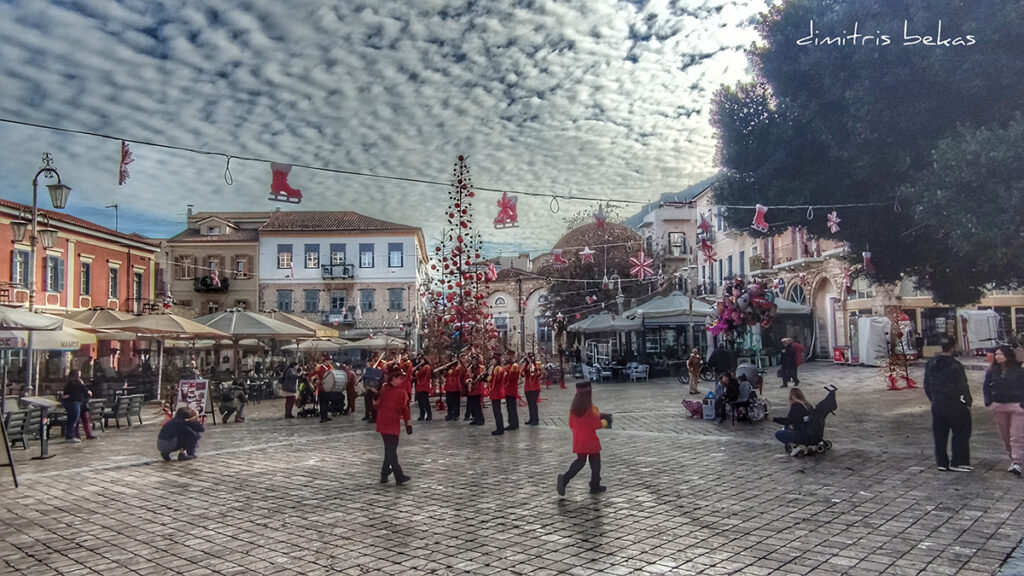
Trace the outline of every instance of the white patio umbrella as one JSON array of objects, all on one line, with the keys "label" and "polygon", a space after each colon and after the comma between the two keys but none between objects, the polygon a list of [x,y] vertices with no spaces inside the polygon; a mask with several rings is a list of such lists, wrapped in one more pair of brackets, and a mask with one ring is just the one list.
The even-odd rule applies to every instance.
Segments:
[{"label": "white patio umbrella", "polygon": [[340,347],[343,349],[365,349],[372,350],[408,348],[410,344],[408,341],[390,336],[384,335],[382,336],[376,336],[354,341]]},{"label": "white patio umbrella", "polygon": [[[238,308],[232,308],[213,314],[197,318],[196,322],[222,331],[236,342],[246,338],[264,338],[285,339],[289,340],[314,337],[315,332],[309,329],[299,327],[271,318],[265,315]],[[239,365],[236,349],[235,368],[237,378]]]}]

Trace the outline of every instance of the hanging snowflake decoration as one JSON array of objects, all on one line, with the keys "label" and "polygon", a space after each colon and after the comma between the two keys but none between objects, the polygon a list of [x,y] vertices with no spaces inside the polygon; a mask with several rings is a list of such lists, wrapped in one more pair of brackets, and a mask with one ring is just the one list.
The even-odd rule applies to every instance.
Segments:
[{"label": "hanging snowflake decoration", "polygon": [[714,249],[713,245],[705,239],[701,239],[700,245],[700,249],[704,257],[709,263],[713,264],[717,259],[717,254]]},{"label": "hanging snowflake decoration", "polygon": [[630,258],[630,262],[633,266],[630,271],[631,274],[641,280],[643,280],[649,276],[653,276],[653,268],[652,270],[653,259],[647,257],[642,248],[637,257]]},{"label": "hanging snowflake decoration", "polygon": [[830,232],[834,234],[838,232],[840,228],[838,224],[842,221],[838,216],[836,211],[833,211],[827,215],[827,227],[829,228]]},{"label": "hanging snowflake decoration", "polygon": [[580,250],[579,255],[581,259],[581,263],[590,262],[594,262],[594,257],[595,251],[591,250],[589,247],[585,247],[581,252]]}]

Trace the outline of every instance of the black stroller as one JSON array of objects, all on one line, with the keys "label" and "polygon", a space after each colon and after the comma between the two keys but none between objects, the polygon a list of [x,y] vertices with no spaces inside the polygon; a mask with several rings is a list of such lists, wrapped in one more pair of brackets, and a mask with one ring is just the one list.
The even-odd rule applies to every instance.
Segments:
[{"label": "black stroller", "polygon": [[[815,405],[808,420],[808,424],[796,445],[801,446],[805,449],[797,452],[797,456],[813,453],[821,454],[832,448],[832,442],[823,438],[825,420],[829,414],[833,414],[837,408],[835,393],[837,388],[833,386],[824,387],[828,392],[825,398]],[[785,450],[790,453],[793,446],[787,445]]]},{"label": "black stroller", "polygon": [[315,389],[306,377],[300,377],[298,385],[296,404],[298,417],[314,417],[320,414]]}]

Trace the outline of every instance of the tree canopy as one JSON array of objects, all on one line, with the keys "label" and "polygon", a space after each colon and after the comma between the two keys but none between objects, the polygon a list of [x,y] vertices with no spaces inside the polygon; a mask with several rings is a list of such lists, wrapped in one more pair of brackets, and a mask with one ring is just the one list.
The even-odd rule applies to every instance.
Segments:
[{"label": "tree canopy", "polygon": [[[716,159],[724,172],[713,193],[716,203],[726,206],[768,205],[769,234],[777,234],[794,225],[805,226],[811,234],[848,242],[851,261],[859,261],[862,251],[872,252],[873,281],[889,283],[911,276],[938,301],[961,306],[978,300],[986,286],[1017,287],[1024,278],[1024,234],[1015,213],[1024,200],[1024,58],[1019,57],[1024,43],[1024,0],[989,2],[882,0],[787,0],[764,14],[758,28],[762,41],[747,52],[756,75],[753,82],[721,88],[714,99],[712,117],[720,139]],[[755,213],[752,208],[730,208],[724,212],[729,226],[748,229]],[[838,233],[829,232],[825,215],[835,209],[842,221]],[[782,206],[825,206],[808,219],[807,209]],[[841,204],[878,204],[871,206],[841,208]]]}]

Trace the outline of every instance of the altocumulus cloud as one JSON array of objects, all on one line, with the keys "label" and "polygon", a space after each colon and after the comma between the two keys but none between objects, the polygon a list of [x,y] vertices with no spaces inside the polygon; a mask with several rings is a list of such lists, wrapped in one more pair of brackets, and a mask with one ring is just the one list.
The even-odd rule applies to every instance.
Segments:
[{"label": "altocumulus cloud", "polygon": [[[755,40],[754,22],[765,1],[714,0],[617,2],[609,0],[464,1],[420,0],[416,2],[293,0],[206,1],[138,0],[84,4],[16,0],[0,4],[0,117],[235,155],[432,180],[446,180],[457,154],[469,155],[476,185],[547,193],[562,196],[560,214],[551,213],[548,199],[520,197],[520,229],[487,232],[497,210],[495,193],[481,193],[476,210],[483,232],[494,245],[538,249],[555,241],[564,228],[559,217],[594,203],[564,200],[572,194],[647,201],[712,175],[713,132],[708,123],[709,101],[719,85],[745,79],[749,73],[742,49]],[[225,159],[135,144],[131,178],[125,186],[116,186],[119,144],[115,141],[0,123],[0,195],[30,202],[30,183],[43,151],[52,151],[64,180],[74,188],[70,211],[111,226],[113,213],[102,206],[119,203],[122,230],[164,237],[180,230],[186,203],[203,210],[261,210],[287,206],[266,201],[270,168],[259,162],[232,161],[233,186],[224,182]],[[379,218],[423,226],[430,240],[442,226],[446,188],[296,169],[289,181],[304,192],[303,209],[351,209]]]}]

